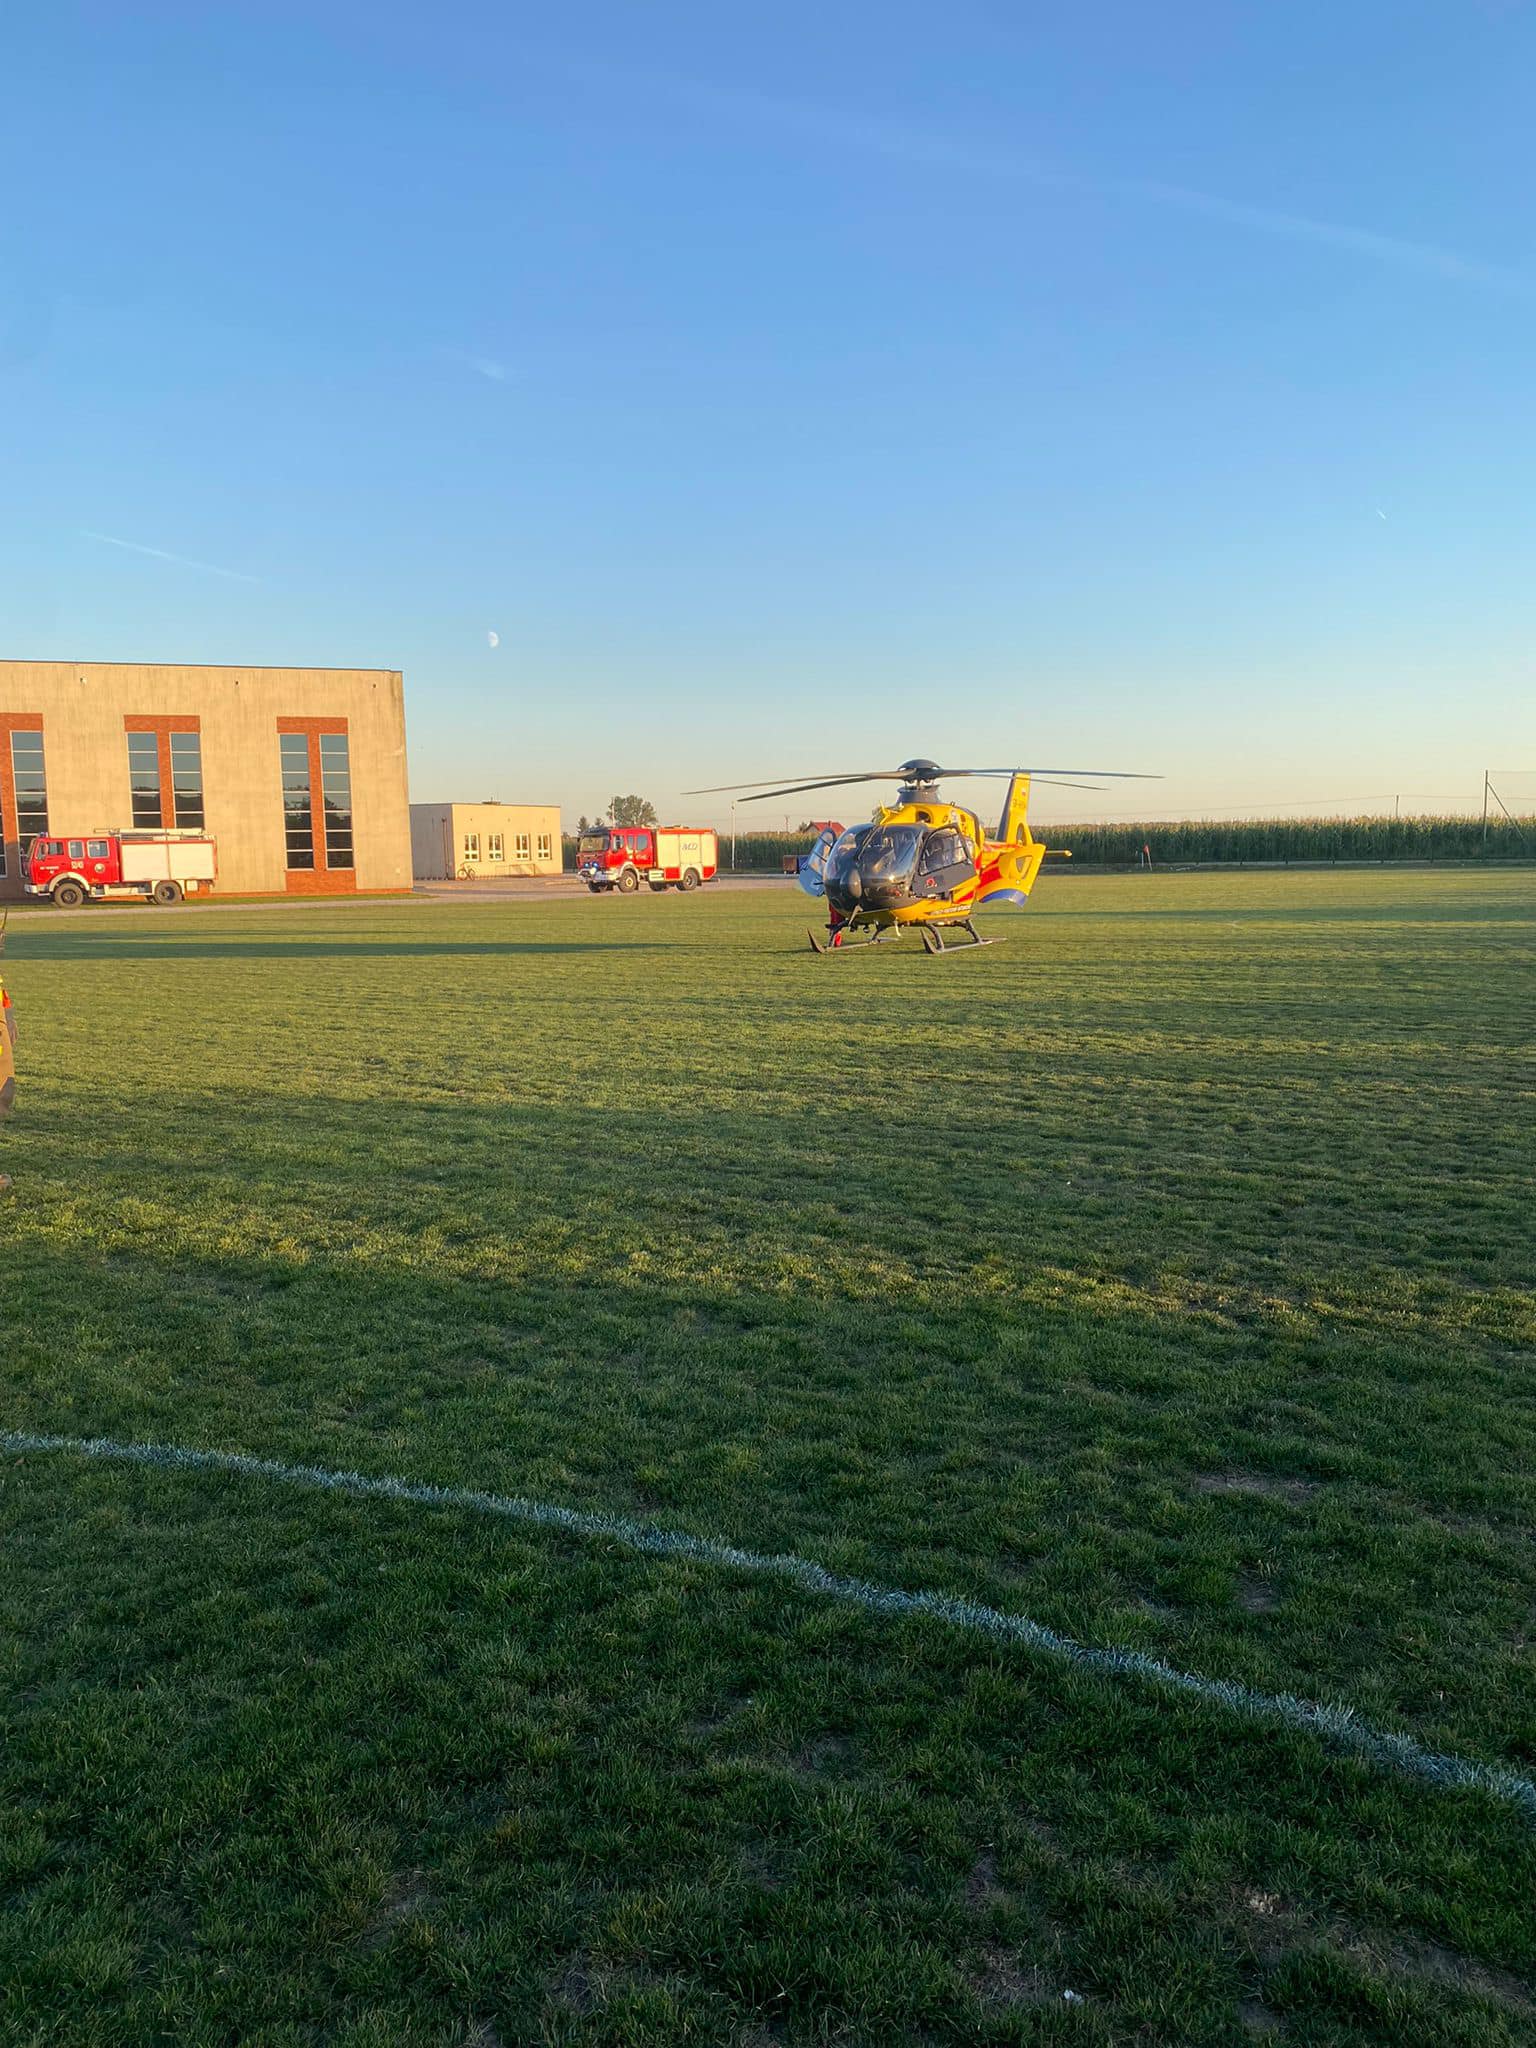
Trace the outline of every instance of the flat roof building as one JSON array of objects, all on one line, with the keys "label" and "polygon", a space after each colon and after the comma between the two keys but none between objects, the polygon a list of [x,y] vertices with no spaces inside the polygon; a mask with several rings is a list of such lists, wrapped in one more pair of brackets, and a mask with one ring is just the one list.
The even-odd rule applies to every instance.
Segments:
[{"label": "flat roof building", "polygon": [[322,894],[408,891],[412,885],[402,677],[398,671],[0,660],[0,897],[20,896],[26,847],[37,834],[78,835],[161,827],[206,831],[217,842],[218,892],[233,894]]},{"label": "flat roof building", "polygon": [[413,874],[420,881],[519,875],[559,875],[563,867],[560,814],[557,806],[487,803],[413,804],[409,807]]}]

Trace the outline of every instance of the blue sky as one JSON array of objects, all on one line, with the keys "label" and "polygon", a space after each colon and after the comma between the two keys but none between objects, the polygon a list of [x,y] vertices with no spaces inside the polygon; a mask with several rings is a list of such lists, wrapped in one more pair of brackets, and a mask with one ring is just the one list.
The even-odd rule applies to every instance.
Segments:
[{"label": "blue sky", "polygon": [[[1536,767],[1533,109],[1536,8],[1509,0],[1058,4],[626,5],[79,7],[14,10],[0,76],[0,652],[34,656],[403,667],[415,795],[559,799],[571,815],[635,787],[671,811],[682,787],[906,758],[1066,760],[1163,771],[1157,809],[1479,794],[1485,764]],[[1137,807],[1119,792],[1043,801],[1046,817]]]}]

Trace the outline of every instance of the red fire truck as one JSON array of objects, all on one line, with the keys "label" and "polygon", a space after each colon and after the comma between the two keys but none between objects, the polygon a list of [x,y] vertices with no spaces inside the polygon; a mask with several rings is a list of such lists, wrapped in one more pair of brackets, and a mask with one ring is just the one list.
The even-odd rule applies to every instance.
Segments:
[{"label": "red fire truck", "polygon": [[633,894],[643,881],[658,894],[670,886],[688,892],[715,878],[718,866],[717,833],[708,827],[598,827],[580,835],[577,854],[577,874],[594,894],[615,889]]},{"label": "red fire truck", "polygon": [[74,907],[88,900],[135,898],[168,906],[212,887],[217,877],[216,842],[202,833],[167,829],[111,832],[77,837],[41,835],[32,841],[26,864],[24,888],[29,895],[50,897],[59,906]]}]

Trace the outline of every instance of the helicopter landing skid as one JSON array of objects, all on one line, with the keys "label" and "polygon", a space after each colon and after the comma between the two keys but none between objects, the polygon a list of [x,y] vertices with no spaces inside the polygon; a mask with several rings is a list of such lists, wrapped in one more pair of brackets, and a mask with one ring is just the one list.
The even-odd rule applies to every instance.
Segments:
[{"label": "helicopter landing skid", "polygon": [[[920,927],[924,947],[931,956],[940,956],[959,951],[966,952],[999,943],[996,939],[980,936],[969,918],[947,925],[925,924]],[[964,931],[968,936],[968,941],[958,944],[947,942],[944,936],[946,930]]]},{"label": "helicopter landing skid", "polygon": [[[867,937],[855,939],[842,934],[835,943],[819,937],[814,929],[808,930],[807,935],[811,948],[816,955],[822,956],[849,951],[863,950],[869,947],[898,939],[901,934],[899,926],[878,927]],[[844,926],[843,931],[847,933],[848,928]]]}]

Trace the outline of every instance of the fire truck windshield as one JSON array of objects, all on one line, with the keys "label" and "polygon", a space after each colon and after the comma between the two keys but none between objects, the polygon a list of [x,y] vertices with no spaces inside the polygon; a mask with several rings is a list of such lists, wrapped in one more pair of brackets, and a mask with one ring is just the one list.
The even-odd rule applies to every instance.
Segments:
[{"label": "fire truck windshield", "polygon": [[590,832],[581,835],[578,844],[578,859],[601,855],[608,850],[609,840],[606,832]]}]

